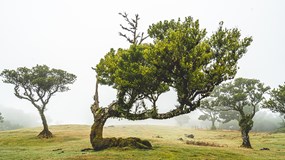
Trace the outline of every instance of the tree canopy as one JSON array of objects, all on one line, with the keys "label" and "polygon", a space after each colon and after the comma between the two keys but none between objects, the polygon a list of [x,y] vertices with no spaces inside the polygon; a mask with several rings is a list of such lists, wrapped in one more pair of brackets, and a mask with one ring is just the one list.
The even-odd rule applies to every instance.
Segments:
[{"label": "tree canopy", "polygon": [[72,84],[76,80],[76,76],[65,71],[58,69],[51,69],[45,65],[38,65],[31,68],[20,67],[15,70],[10,70],[6,69],[0,74],[3,78],[3,83],[14,84],[14,93],[16,97],[30,101],[33,105],[39,112],[43,123],[44,129],[42,133],[41,131],[40,136],[47,138],[52,136],[51,132],[48,129],[46,119],[44,115],[44,111],[46,110],[46,106],[49,102],[51,97],[57,92],[64,92],[69,90],[68,84]]},{"label": "tree canopy", "polygon": [[[92,145],[95,150],[99,150],[116,146],[124,146],[121,139],[102,138],[104,124],[109,117],[125,118],[130,120],[155,119],[165,119],[189,113],[200,106],[200,101],[206,97],[211,93],[215,86],[226,80],[234,78],[237,71],[237,62],[246,52],[248,47],[252,41],[251,37],[242,38],[240,32],[237,28],[229,29],[223,27],[223,22],[220,22],[218,30],[208,37],[206,29],[200,28],[199,21],[195,20],[191,17],[187,17],[183,20],[166,20],[150,25],[147,36],[144,36],[137,31],[139,17],[136,15],[135,19],[129,19],[127,14],[120,14],[128,23],[131,27],[125,27],[121,25],[122,29],[131,33],[131,36],[121,33],[119,34],[132,44],[127,48],[112,49],[100,60],[95,69],[97,76],[96,89],[94,98],[94,102],[91,108],[94,118],[94,123],[91,128],[90,139]],[[157,101],[161,95],[169,91],[172,88],[177,94],[177,104],[175,108],[164,113],[160,113]],[[108,107],[100,107],[99,103],[98,84],[112,86],[117,92],[117,97]],[[138,143],[130,143],[141,148],[147,148],[151,147],[150,142],[141,141],[132,139]],[[146,37],[150,37],[153,41],[150,43],[141,43]]]},{"label": "tree canopy", "polygon": [[31,102],[39,109],[44,110],[46,105],[49,101],[53,94],[57,92],[64,92],[69,90],[68,84],[72,84],[75,81],[76,77],[75,75],[67,73],[68,72],[58,69],[51,69],[45,65],[38,65],[30,69],[25,67],[20,67],[15,70],[10,70],[6,69],[0,74],[4,78],[3,83],[13,84],[15,93],[16,96],[21,99],[25,99]]},{"label": "tree canopy", "polygon": [[262,83],[258,80],[254,79],[238,78],[231,82],[226,83],[222,84],[219,88],[218,86],[213,93],[213,95],[217,97],[216,102],[217,100],[219,107],[220,105],[219,110],[224,111],[233,111],[235,112],[231,114],[227,112],[221,112],[224,113],[220,117],[224,119],[226,123],[227,122],[231,120],[238,120],[242,117],[240,116],[245,116],[247,115],[253,118],[255,114],[259,109],[259,108],[262,104],[262,102],[264,99],[265,94],[270,88]]},{"label": "tree canopy", "polygon": [[[283,115],[285,115],[285,82],[283,85],[279,85],[279,87],[274,89],[270,92],[270,99],[267,101],[266,102],[264,106],[265,108],[269,108],[270,109],[274,112],[278,112],[282,114]],[[284,117],[285,119],[285,116]]]},{"label": "tree canopy", "polygon": [[[125,49],[121,48],[117,50],[111,49],[96,67],[98,82],[104,85],[109,85],[117,90],[117,98],[116,103],[120,112],[124,113],[124,118],[137,119],[152,118],[159,119],[170,118],[182,114],[188,113],[198,107],[201,100],[209,95],[215,86],[228,79],[232,79],[235,75],[237,71],[237,61],[241,58],[252,41],[251,37],[246,37],[242,39],[240,32],[237,28],[231,29],[224,28],[221,21],[217,31],[209,37],[206,37],[206,29],[200,29],[199,21],[187,16],[184,21],[180,20],[165,21],[152,24],[148,30],[149,37],[153,39],[153,43],[147,44],[131,44],[129,48]],[[168,92],[170,87],[176,90],[179,104],[176,109],[166,114],[158,114],[156,101],[162,93]],[[148,100],[153,104],[149,107],[146,107],[142,100]],[[140,111],[139,115],[135,111]]]}]

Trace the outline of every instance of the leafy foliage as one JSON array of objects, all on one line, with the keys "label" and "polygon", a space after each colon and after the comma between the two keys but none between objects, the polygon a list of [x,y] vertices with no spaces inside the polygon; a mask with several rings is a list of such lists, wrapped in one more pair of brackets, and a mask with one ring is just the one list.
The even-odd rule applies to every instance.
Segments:
[{"label": "leafy foliage", "polygon": [[15,93],[16,96],[21,99],[25,99],[33,103],[34,106],[40,109],[45,109],[45,106],[49,101],[52,95],[53,95],[57,92],[64,92],[70,89],[65,85],[71,84],[76,80],[76,76],[65,71],[58,69],[51,69],[45,65],[38,65],[30,69],[25,67],[20,67],[15,70],[10,70],[6,69],[0,74],[4,78],[3,83],[13,84]]},{"label": "leafy foliage", "polygon": [[[135,119],[155,118],[160,119],[170,118],[179,115],[188,113],[200,106],[199,105],[201,100],[209,95],[215,86],[226,80],[231,79],[235,76],[237,69],[237,61],[241,58],[252,41],[251,37],[242,38],[239,29],[227,29],[223,27],[223,23],[221,22],[216,32],[210,37],[206,37],[206,29],[200,29],[198,20],[194,21],[192,17],[186,17],[184,21],[178,20],[165,21],[156,23],[151,25],[148,30],[149,37],[153,38],[153,43],[147,44],[133,43],[126,49],[110,50],[96,67],[97,77],[100,84],[111,86],[117,90],[117,101],[116,99],[117,110],[122,113],[124,118]],[[156,102],[161,94],[170,90],[168,89],[173,87],[177,94],[179,104],[177,108],[163,115],[157,113],[157,106]],[[147,100],[153,104],[147,107],[144,101]]]},{"label": "leafy foliage", "polygon": [[[269,100],[265,103],[264,107],[268,108],[275,112],[278,112],[284,115],[285,113],[285,82],[283,85],[279,85],[279,87],[275,89],[274,89],[270,92],[270,96],[271,96]],[[285,116],[284,117],[285,119]]]},{"label": "leafy foliage", "polygon": [[[121,36],[127,39],[131,44],[129,48],[125,49],[120,48],[117,50],[111,49],[94,69],[97,73],[97,78],[94,102],[91,107],[94,118],[94,122],[91,128],[90,139],[93,149],[97,150],[102,148],[102,144],[109,143],[105,146],[112,146],[108,139],[104,139],[102,135],[103,131],[103,127],[107,119],[111,117],[124,118],[131,120],[139,120],[151,118],[156,119],[166,119],[189,113],[200,106],[200,101],[209,95],[215,86],[226,80],[231,79],[235,76],[237,69],[237,61],[241,58],[252,41],[251,37],[241,38],[239,29],[225,29],[222,22],[217,30],[211,37],[207,38],[205,29],[200,29],[198,20],[194,21],[191,17],[186,17],[184,21],[178,20],[159,22],[150,26],[148,30],[149,37],[153,39],[153,43],[141,43],[144,39],[143,34],[137,34],[138,16],[136,15],[135,19],[129,20],[126,14],[121,14],[131,27],[128,28],[121,25],[123,30],[131,32],[132,37],[120,33]],[[172,89],[176,91],[178,104],[175,109],[162,113],[158,113],[157,101],[160,95]],[[107,107],[99,107],[98,83],[111,86],[117,90],[117,98]]]}]

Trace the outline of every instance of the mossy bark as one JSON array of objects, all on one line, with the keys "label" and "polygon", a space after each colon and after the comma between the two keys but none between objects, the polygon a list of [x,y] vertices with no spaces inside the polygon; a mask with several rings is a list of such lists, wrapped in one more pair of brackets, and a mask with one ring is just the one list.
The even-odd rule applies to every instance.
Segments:
[{"label": "mossy bark", "polygon": [[94,114],[95,114],[94,117],[94,122],[91,128],[90,137],[90,141],[93,147],[93,140],[96,139],[102,139],[103,137],[103,128],[106,121],[109,117],[107,113],[103,112],[106,110],[99,108]]},{"label": "mossy bark", "polygon": [[98,110],[92,113],[95,113],[94,118],[94,122],[91,128],[90,139],[90,141],[94,150],[98,151],[106,149],[112,147],[126,147],[142,149],[151,149],[152,147],[151,143],[150,142],[146,140],[142,140],[138,138],[132,137],[124,139],[122,138],[103,138],[103,133],[104,125],[106,121],[109,117],[112,117],[108,111],[107,109],[99,108],[101,109],[96,109]]},{"label": "mossy bark", "polygon": [[242,140],[243,140],[241,147],[248,148],[252,148],[249,137],[249,131],[247,130],[242,130],[241,132],[242,136]]},{"label": "mossy bark", "polygon": [[243,117],[239,122],[239,124],[241,131],[242,139],[243,141],[241,147],[248,148],[252,148],[249,137],[249,133],[253,126],[253,122],[251,118],[248,116]]},{"label": "mossy bark", "polygon": [[134,137],[124,138],[117,138],[113,137],[111,138],[94,138],[93,141],[92,146],[95,151],[98,151],[113,147],[121,147],[119,148],[127,147],[139,149],[151,149],[152,147],[151,143],[150,142],[146,140],[142,140],[138,138]]}]

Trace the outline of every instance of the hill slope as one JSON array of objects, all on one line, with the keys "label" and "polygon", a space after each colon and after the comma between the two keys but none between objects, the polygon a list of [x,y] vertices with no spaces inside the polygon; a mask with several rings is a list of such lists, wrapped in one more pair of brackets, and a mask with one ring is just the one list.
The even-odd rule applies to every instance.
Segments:
[{"label": "hill slope", "polygon": [[[180,127],[162,126],[113,126],[104,128],[104,137],[138,137],[150,140],[153,146],[153,150],[139,150],[126,148],[122,149],[115,148],[97,152],[91,151],[82,152],[81,149],[90,148],[89,138],[90,126],[84,125],[60,125],[56,126],[51,126],[50,129],[56,137],[49,139],[40,139],[35,136],[41,131],[41,128],[34,128],[0,132],[0,159],[6,160],[13,159],[22,160],[31,159],[97,159],[142,159],[147,160],[156,159],[154,160],[163,159],[235,159],[285,159],[285,134],[279,133],[274,134],[266,133],[250,133],[253,149],[245,149],[238,147],[241,143],[240,133],[237,131],[216,131],[198,130]],[[194,142],[206,143],[213,146],[203,146],[188,144],[184,143],[188,140],[194,140]],[[186,138],[183,134],[194,134],[194,139]],[[265,147],[271,150],[259,150]],[[176,140],[181,137],[184,141]]]}]

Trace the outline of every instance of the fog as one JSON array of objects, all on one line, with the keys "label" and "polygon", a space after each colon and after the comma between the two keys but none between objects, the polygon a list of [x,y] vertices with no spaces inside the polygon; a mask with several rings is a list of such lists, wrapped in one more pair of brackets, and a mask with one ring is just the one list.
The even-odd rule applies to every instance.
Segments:
[{"label": "fog", "polygon": [[[116,125],[167,125],[185,127],[199,129],[211,129],[211,122],[207,120],[203,121],[198,119],[198,117],[203,114],[198,109],[190,113],[175,117],[171,119],[163,120],[150,120],[152,119],[137,121],[131,121],[124,119],[116,119],[112,118],[108,119],[105,125],[106,127]],[[0,130],[7,130],[20,128],[33,127],[41,126],[41,121],[38,114],[30,113],[26,113],[21,110],[12,108],[8,108],[0,106],[0,109],[4,118],[4,123],[0,125]],[[282,119],[283,117],[278,113],[274,113],[267,109],[262,109],[258,111],[253,119],[254,123],[252,131],[262,132],[267,131],[274,131],[284,125]],[[234,130],[239,130],[238,122],[237,120],[233,120],[227,123],[217,122],[215,124],[217,129]],[[57,124],[48,115],[47,120],[52,124]]]},{"label": "fog", "polygon": [[[181,0],[177,1],[163,0],[152,1],[148,0],[140,1],[123,0],[119,1],[99,1],[51,0],[47,1],[37,0],[11,0],[7,1],[0,1],[0,72],[5,69],[15,69],[23,66],[32,67],[38,64],[45,64],[52,68],[63,69],[78,76],[77,82],[70,86],[71,90],[64,93],[58,93],[52,97],[45,113],[48,118],[48,123],[52,125],[59,124],[92,124],[93,119],[90,109],[94,92],[95,80],[95,73],[90,67],[94,67],[110,48],[128,47],[128,42],[118,35],[120,28],[119,24],[124,23],[124,19],[117,14],[121,12],[127,12],[131,16],[138,13],[141,18],[139,26],[141,31],[146,31],[148,26],[161,20],[170,20],[190,16],[200,20],[201,27],[207,29],[209,35],[217,28],[220,21],[224,21],[224,25],[229,28],[236,27],[240,29],[243,36],[253,36],[253,42],[245,56],[240,61],[237,77],[255,78],[274,88],[285,81],[284,64],[285,55],[283,50],[285,33],[285,1],[279,0],[266,1],[254,0],[249,1],[243,0],[236,1],[220,0],[215,1],[207,0],[196,1],[192,0]],[[28,127],[41,125],[39,116],[36,109],[30,103],[15,97],[13,93],[13,86],[0,82],[0,109],[5,119]],[[148,124],[173,125],[177,124],[174,119],[166,120],[159,120],[131,121],[110,119],[106,125],[129,124]],[[99,90],[100,106],[106,106],[115,99],[115,90],[105,86],[100,86]],[[159,103],[161,112],[171,109],[176,103],[176,97],[173,92],[162,96]],[[208,127],[197,120],[199,111],[190,114],[189,126]]]},{"label": "fog", "polygon": [[[279,113],[274,113],[267,109],[260,109],[256,114],[253,119],[254,123],[253,126],[252,131],[262,132],[267,131],[274,131],[281,127],[282,127],[282,118]],[[175,118],[174,119],[176,123],[176,125],[180,126],[193,128],[200,129],[210,129],[212,124],[211,125],[211,121],[205,120],[206,121],[198,120],[198,118],[202,113],[198,110],[195,111],[186,115],[179,116]],[[215,125],[218,129],[233,130],[239,130],[240,126],[239,128],[238,122],[237,120],[233,120],[227,123],[217,122],[216,120]]]},{"label": "fog", "polygon": [[[4,121],[2,125],[0,122],[0,130],[6,130],[19,128],[30,127],[35,127],[40,125],[41,123],[39,115],[36,114],[26,113],[22,110],[13,108],[11,107],[7,108],[2,106],[0,106],[0,110],[4,119]],[[47,119],[49,119],[48,117]],[[6,127],[3,127],[4,126]]]}]

